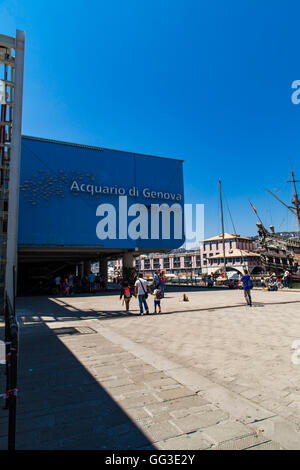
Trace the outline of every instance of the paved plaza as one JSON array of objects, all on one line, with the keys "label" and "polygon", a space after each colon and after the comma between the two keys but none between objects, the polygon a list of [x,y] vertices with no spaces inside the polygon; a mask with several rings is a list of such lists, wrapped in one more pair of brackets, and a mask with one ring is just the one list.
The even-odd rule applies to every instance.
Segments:
[{"label": "paved plaza", "polygon": [[[162,314],[139,315],[137,299],[131,300],[131,312],[127,315],[117,293],[64,297],[18,297],[17,307],[20,329],[19,391],[17,409],[16,449],[164,449],[168,450],[207,449],[243,449],[256,450],[279,449],[300,449],[300,352],[293,348],[295,340],[300,340],[300,292],[287,291],[269,292],[256,289],[252,291],[254,304],[252,308],[245,305],[242,291],[219,289],[178,289],[168,288],[162,303]],[[7,448],[7,412],[0,409],[0,449]],[[153,312],[153,297],[149,296],[150,311]],[[189,301],[183,302],[183,292],[188,295]]]}]

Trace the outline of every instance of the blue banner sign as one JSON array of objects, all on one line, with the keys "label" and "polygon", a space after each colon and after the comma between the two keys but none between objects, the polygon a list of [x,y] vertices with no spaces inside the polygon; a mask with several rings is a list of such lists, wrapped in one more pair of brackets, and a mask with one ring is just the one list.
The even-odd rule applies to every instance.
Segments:
[{"label": "blue banner sign", "polygon": [[19,230],[19,247],[51,247],[55,246],[118,249],[172,249],[180,247],[184,242],[184,201],[182,160],[155,157],[114,150],[83,146],[27,137],[22,137],[20,187]]}]

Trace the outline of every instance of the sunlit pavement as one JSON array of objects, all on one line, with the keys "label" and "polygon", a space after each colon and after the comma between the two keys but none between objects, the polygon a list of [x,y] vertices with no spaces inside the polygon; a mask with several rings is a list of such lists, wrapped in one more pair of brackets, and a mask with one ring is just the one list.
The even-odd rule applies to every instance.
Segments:
[{"label": "sunlit pavement", "polygon": [[[170,289],[162,301],[162,314],[139,315],[137,299],[132,299],[130,313],[126,314],[117,294],[49,298],[43,297],[18,298],[17,307],[21,328],[20,370],[17,429],[17,449],[290,449],[300,449],[300,355],[295,348],[295,341],[300,339],[300,292],[271,292],[252,290],[254,306],[246,307],[242,291],[200,289],[187,291],[189,302],[183,302],[183,290]],[[7,414],[0,411],[0,449],[6,449]],[[153,312],[153,296],[148,297],[150,312]]]}]

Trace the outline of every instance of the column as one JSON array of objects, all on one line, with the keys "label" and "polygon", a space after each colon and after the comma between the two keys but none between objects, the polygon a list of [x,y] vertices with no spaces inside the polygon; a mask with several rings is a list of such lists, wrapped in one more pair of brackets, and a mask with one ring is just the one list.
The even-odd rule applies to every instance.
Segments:
[{"label": "column", "polygon": [[78,265],[78,276],[81,278],[83,278],[84,274],[84,263],[82,260]]},{"label": "column", "polygon": [[20,169],[22,119],[23,85],[24,62],[25,32],[17,30],[15,39],[9,48],[15,49],[15,56],[14,63],[15,67],[14,80],[14,95],[13,121],[12,124],[12,135],[9,170],[9,190],[7,232],[6,274],[5,275],[5,290],[12,307],[14,310],[16,293],[17,255],[18,229],[19,197]]},{"label": "column", "polygon": [[85,276],[89,274],[91,271],[91,261],[84,261],[84,274]]},{"label": "column", "polygon": [[107,282],[108,276],[108,261],[106,257],[104,256],[100,256],[99,259],[99,273],[101,277],[102,275]]},{"label": "column", "polygon": [[133,285],[135,280],[136,274],[136,270],[134,266],[134,257],[132,252],[127,252],[123,254],[123,264],[122,262],[123,268],[122,270],[123,280],[128,282],[131,285]]},{"label": "column", "polygon": [[134,258],[133,253],[129,252],[123,254],[123,269],[124,267],[129,268],[133,268],[134,266]]}]

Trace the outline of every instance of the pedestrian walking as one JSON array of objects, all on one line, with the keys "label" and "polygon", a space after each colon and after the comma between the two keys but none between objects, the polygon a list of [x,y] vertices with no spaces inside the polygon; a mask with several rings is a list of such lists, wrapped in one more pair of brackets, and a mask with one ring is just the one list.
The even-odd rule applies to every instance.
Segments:
[{"label": "pedestrian walking", "polygon": [[96,275],[91,271],[89,275],[88,274],[89,284],[89,292],[92,293],[95,291],[95,281]]},{"label": "pedestrian walking", "polygon": [[284,279],[283,277],[284,283],[284,287],[285,287],[289,288],[290,280],[290,273],[287,269],[284,274]]},{"label": "pedestrian walking", "polygon": [[251,292],[252,286],[253,288],[252,282],[247,270],[244,270],[244,274],[241,278],[241,280],[243,284],[244,296],[247,303],[247,305],[252,306]]},{"label": "pedestrian walking", "polygon": [[67,275],[64,279],[63,284],[64,293],[67,297],[68,296],[70,292],[70,289],[68,277]]},{"label": "pedestrian walking", "polygon": [[72,295],[74,294],[74,277],[72,273],[68,275],[70,276],[68,278],[69,288],[69,294]]},{"label": "pedestrian walking", "polygon": [[164,273],[162,270],[159,277],[159,286],[162,294],[162,298],[164,297],[165,287],[165,280]]},{"label": "pedestrian walking", "polygon": [[154,311],[155,315],[157,312],[157,308],[159,309],[158,313],[161,313],[161,305],[162,293],[159,287],[157,287],[154,291],[153,293],[154,297]]},{"label": "pedestrian walking", "polygon": [[55,283],[57,295],[60,294],[61,294],[61,276],[57,275],[59,276],[56,276],[55,281]]},{"label": "pedestrian walking", "polygon": [[155,289],[159,287],[160,282],[160,278],[159,273],[158,271],[155,271],[154,278],[154,287]]},{"label": "pedestrian walking", "polygon": [[135,283],[135,295],[138,297],[140,312],[141,315],[144,315],[143,308],[145,308],[146,314],[149,314],[149,308],[146,300],[148,296],[148,292],[151,293],[151,291],[147,281],[143,279],[143,275],[144,274],[140,273]]},{"label": "pedestrian walking", "polygon": [[122,289],[121,288],[120,299],[124,298],[123,299],[126,307],[126,312],[129,312],[129,307],[130,301],[132,297],[132,292],[130,287],[127,281],[124,281]]},{"label": "pedestrian walking", "polygon": [[98,293],[100,290],[100,277],[99,273],[97,273],[95,279],[95,289]]}]

